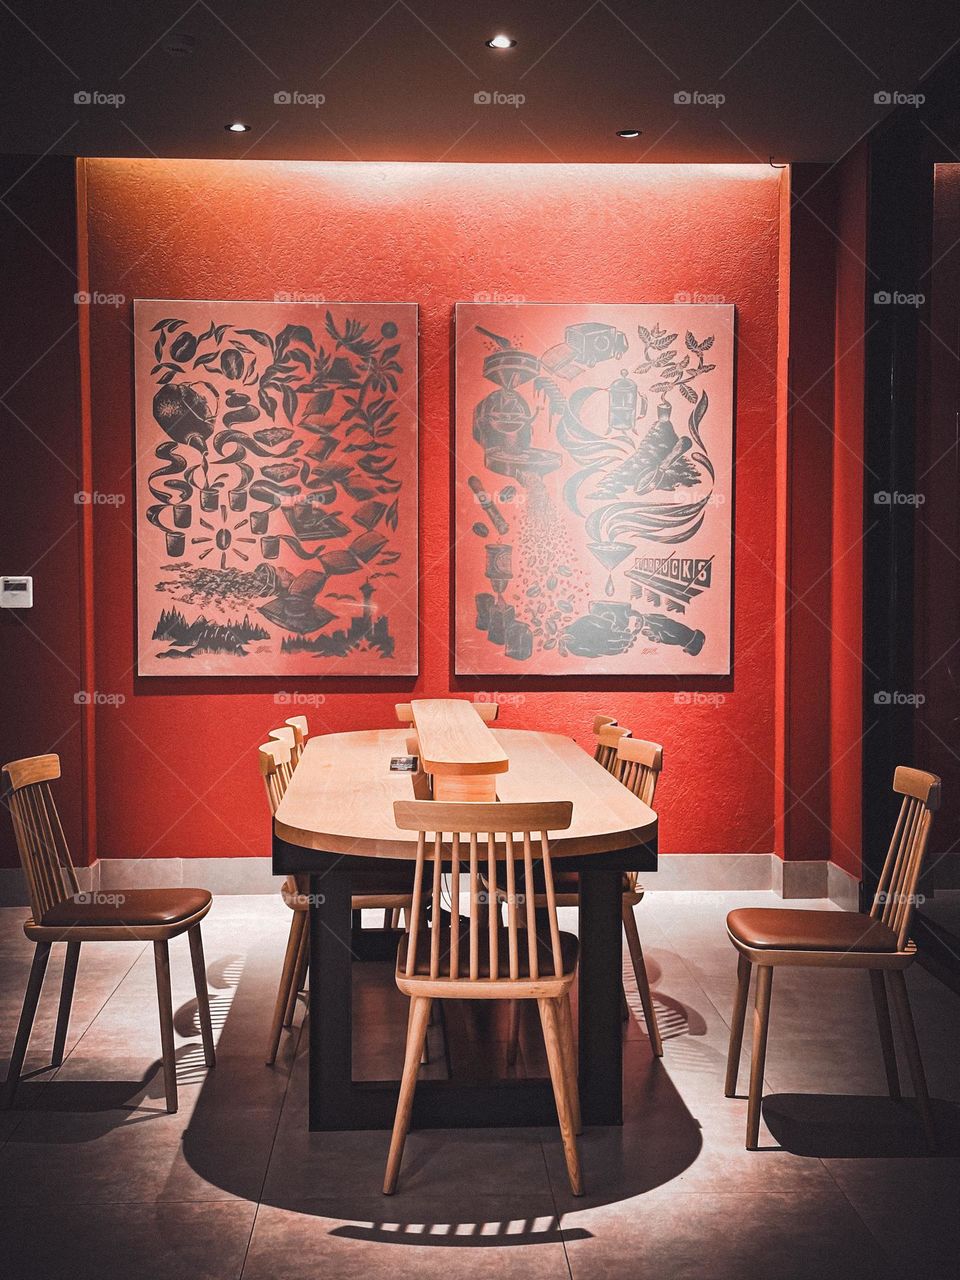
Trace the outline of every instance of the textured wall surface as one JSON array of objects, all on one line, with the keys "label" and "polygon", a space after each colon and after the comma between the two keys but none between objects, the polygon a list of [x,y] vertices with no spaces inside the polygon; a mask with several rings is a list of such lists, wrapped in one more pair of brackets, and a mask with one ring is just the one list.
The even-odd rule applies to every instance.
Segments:
[{"label": "textured wall surface", "polygon": [[[503,723],[567,733],[586,743],[592,714],[602,709],[665,746],[665,772],[658,800],[663,852],[768,851],[773,847],[773,759],[776,344],[778,289],[778,174],[767,166],[550,166],[382,165],[113,160],[84,162],[91,290],[126,295],[125,306],[93,308],[90,350],[94,476],[99,491],[125,494],[126,504],[96,511],[94,562],[97,688],[126,699],[97,709],[98,852],[103,856],[261,855],[268,852],[268,821],[253,748],[289,711],[274,701],[289,686],[276,680],[241,681],[135,677],[133,597],[133,453],[131,300],[135,297],[270,299],[285,292],[342,300],[407,300],[421,306],[421,674],[418,680],[297,682],[297,691],[326,699],[307,710],[314,732],[390,726],[397,696],[494,691],[504,696]],[[736,304],[738,325],[733,675],[687,685],[668,679],[454,679],[451,656],[451,360],[454,303],[499,294],[543,301],[666,301],[699,294]]]}]

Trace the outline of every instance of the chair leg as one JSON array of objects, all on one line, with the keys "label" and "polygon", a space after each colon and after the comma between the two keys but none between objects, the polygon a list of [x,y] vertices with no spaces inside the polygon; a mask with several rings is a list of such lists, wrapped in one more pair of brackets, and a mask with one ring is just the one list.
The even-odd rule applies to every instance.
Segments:
[{"label": "chair leg", "polygon": [[623,902],[622,909],[623,926],[626,935],[644,1015],[648,1035],[654,1056],[663,1057],[663,1048],[635,917],[632,906]]},{"label": "chair leg", "polygon": [[904,974],[902,970],[891,970],[888,975],[890,982],[890,993],[897,1015],[910,1072],[913,1088],[928,1144],[931,1150],[936,1150],[936,1134],[925,1076]]},{"label": "chair leg", "polygon": [[558,1002],[564,1059],[569,1090],[570,1105],[574,1130],[578,1136],[582,1133],[577,1060],[574,1036],[572,1011],[569,993]]},{"label": "chair leg", "polygon": [[51,947],[51,943],[39,942],[35,945],[35,951],[25,993],[17,1034],[5,1084],[4,1108],[8,1108],[12,1105],[27,1049],[41,992]]},{"label": "chair leg", "polygon": [[520,1001],[512,999],[509,1003],[509,1013],[507,1055],[507,1064],[514,1067],[518,1058],[520,1027]]},{"label": "chair leg", "polygon": [[583,1194],[582,1178],[573,1117],[570,1106],[570,1090],[562,1047],[563,1041],[558,1000],[538,998],[538,1003],[554,1095],[558,1116],[571,1193],[578,1196]]},{"label": "chair leg", "polygon": [[401,910],[398,908],[393,908],[390,914],[390,923],[389,927],[392,929],[397,929],[400,927],[401,915]]},{"label": "chair leg", "polygon": [[215,1067],[216,1060],[201,932],[200,924],[196,924],[188,932],[188,937],[198,1005],[198,1016],[201,1032],[206,1067]]},{"label": "chair leg", "polygon": [[724,1093],[726,1097],[734,1097],[736,1092],[745,1020],[752,966],[750,960],[742,954],[738,954],[737,987],[731,1024]]},{"label": "chair leg", "polygon": [[273,1065],[276,1059],[292,982],[294,978],[296,961],[299,949],[300,935],[300,920],[303,913],[295,912],[291,921],[280,980],[270,1028],[266,1059],[266,1065]]},{"label": "chair leg", "polygon": [[407,1133],[409,1129],[418,1072],[432,1001],[427,997],[412,997],[409,1012],[404,1064],[399,1096],[383,1185],[383,1194],[388,1195],[395,1193]]},{"label": "chair leg", "polygon": [[76,980],[81,943],[77,941],[69,941],[66,945],[66,954],[62,978],[60,998],[51,1066],[58,1067],[62,1064],[69,1025],[69,1021]]},{"label": "chair leg", "polygon": [[178,1109],[177,1077],[174,1042],[173,1010],[171,989],[168,944],[166,940],[154,941],[154,948],[158,998],[163,1070],[167,1112],[176,1113]]},{"label": "chair leg", "polygon": [[753,1048],[748,1101],[746,1147],[750,1150],[758,1149],[762,1103],[763,1080],[772,986],[773,968],[769,965],[758,965],[755,1005]]},{"label": "chair leg", "polygon": [[878,969],[870,969],[869,973],[878,1024],[879,1033],[890,1098],[901,1099],[901,1093],[898,1068],[888,1000],[883,971]]},{"label": "chair leg", "polygon": [[297,912],[297,948],[293,971],[287,992],[287,997],[283,1019],[283,1026],[289,1028],[292,1024],[299,985],[302,960],[307,948],[308,931],[305,913]]},{"label": "chair leg", "polygon": [[298,964],[296,987],[297,993],[306,991],[309,966],[309,916],[303,913],[305,918],[301,948]]}]

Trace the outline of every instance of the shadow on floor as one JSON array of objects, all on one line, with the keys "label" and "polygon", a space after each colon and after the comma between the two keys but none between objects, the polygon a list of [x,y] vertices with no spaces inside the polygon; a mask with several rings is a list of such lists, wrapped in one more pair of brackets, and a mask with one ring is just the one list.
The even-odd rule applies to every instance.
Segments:
[{"label": "shadow on floor", "polygon": [[780,1094],[764,1097],[763,1118],[771,1134],[784,1150],[796,1155],[823,1158],[868,1158],[950,1156],[960,1155],[960,1106],[941,1100],[931,1100],[938,1136],[938,1150],[932,1153],[926,1146],[920,1120],[911,1099],[897,1101],[888,1097],[802,1094]]}]

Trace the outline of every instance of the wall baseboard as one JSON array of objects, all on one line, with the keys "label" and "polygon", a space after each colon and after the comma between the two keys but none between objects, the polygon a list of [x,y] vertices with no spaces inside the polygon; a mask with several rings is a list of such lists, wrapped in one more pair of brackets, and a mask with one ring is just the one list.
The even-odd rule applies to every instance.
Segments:
[{"label": "wall baseboard", "polygon": [[[772,890],[785,899],[828,898],[844,909],[857,910],[858,882],[834,864],[823,861],[785,863],[773,854],[669,854],[660,856],[658,871],[640,876],[645,888],[669,891],[738,891]],[[77,869],[82,889],[112,891],[138,887],[204,887],[215,895],[266,894],[278,891],[281,878],[273,875],[269,857],[227,858],[196,858],[101,859],[91,868]],[[28,898],[25,881],[20,869],[0,869],[0,906],[27,906]]]}]

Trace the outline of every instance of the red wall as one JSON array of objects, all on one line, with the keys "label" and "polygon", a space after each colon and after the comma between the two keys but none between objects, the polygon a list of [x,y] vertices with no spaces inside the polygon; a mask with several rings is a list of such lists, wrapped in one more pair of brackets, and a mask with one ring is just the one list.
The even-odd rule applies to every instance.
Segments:
[{"label": "red wall", "polygon": [[499,680],[493,688],[518,699],[502,710],[505,724],[571,733],[585,742],[593,712],[609,709],[636,732],[665,743],[666,767],[659,798],[664,852],[769,851],[773,846],[774,652],[779,174],[766,166],[520,166],[303,164],[185,161],[84,161],[90,290],[125,294],[126,305],[92,307],[89,359],[95,487],[127,498],[124,506],[96,509],[93,571],[97,690],[126,700],[97,708],[98,853],[102,856],[263,855],[269,850],[265,807],[252,749],[288,711],[274,701],[287,682],[134,677],[131,337],[131,300],[135,297],[272,299],[276,292],[301,292],[333,299],[414,300],[421,306],[421,676],[415,681],[299,680],[297,691],[326,698],[308,713],[315,732],[391,725],[397,695],[475,692],[490,684],[452,677],[450,528],[452,311],[455,302],[498,292],[546,301],[663,301],[698,292],[736,304],[738,312],[736,461],[734,676],[699,681],[696,691],[717,696],[696,706],[676,703],[676,680]]}]

